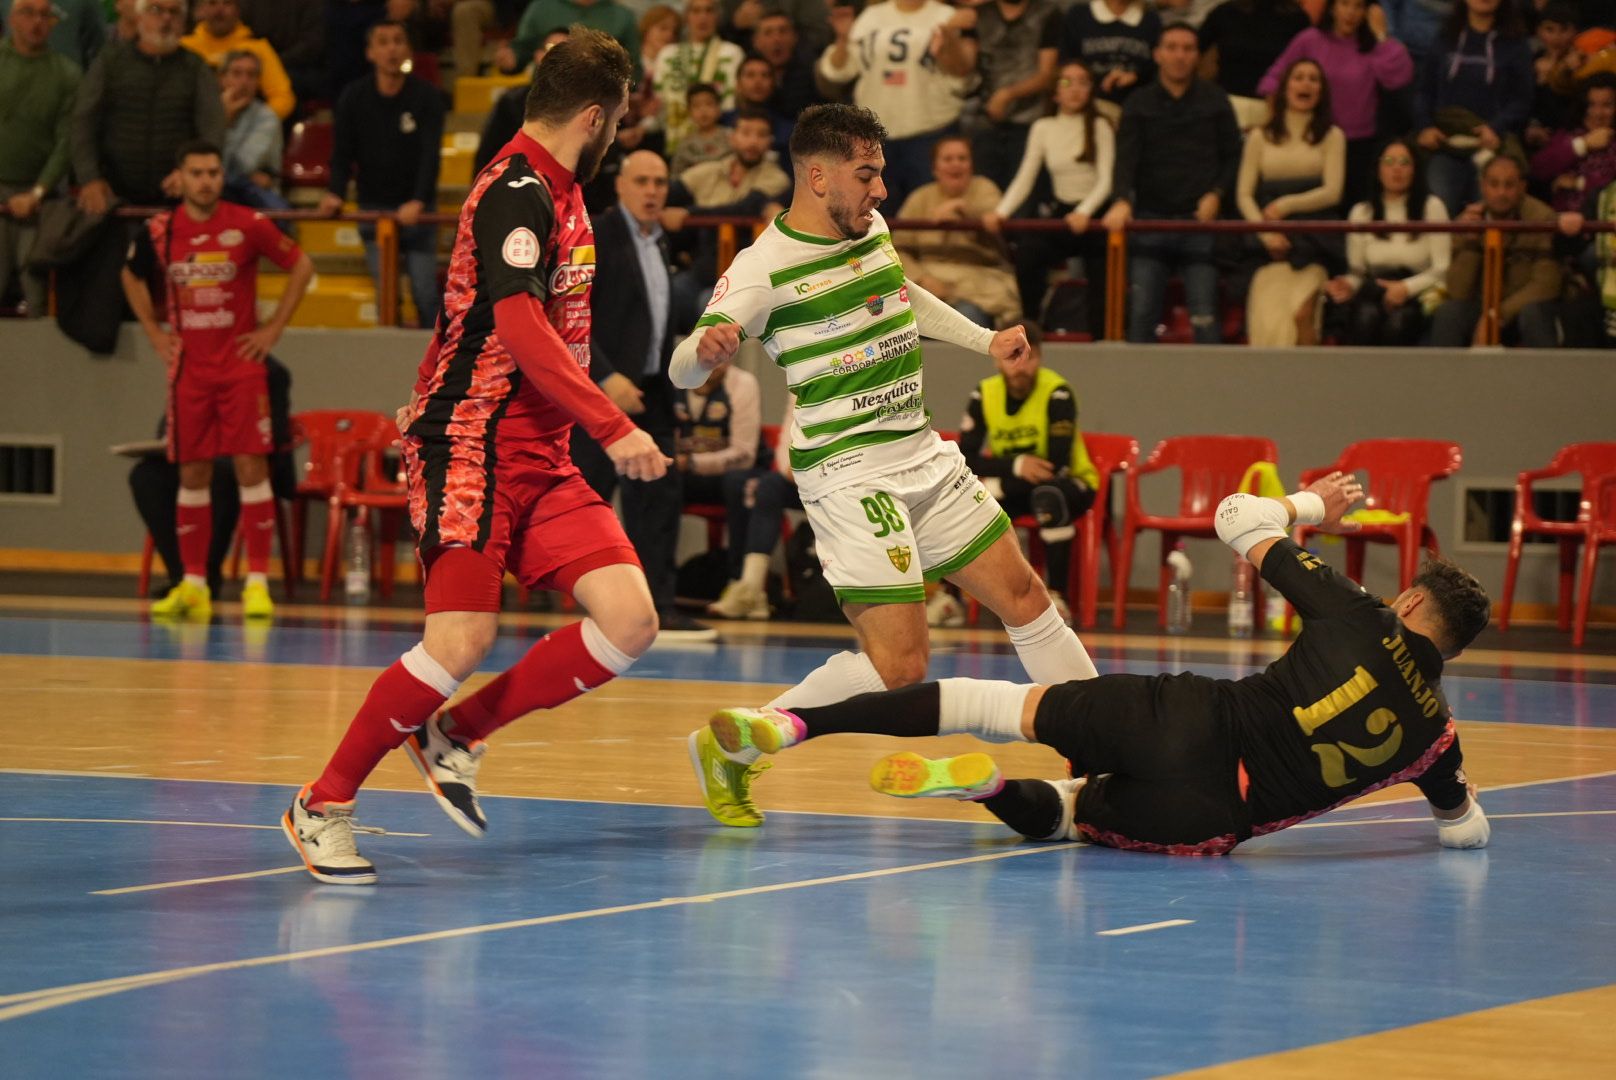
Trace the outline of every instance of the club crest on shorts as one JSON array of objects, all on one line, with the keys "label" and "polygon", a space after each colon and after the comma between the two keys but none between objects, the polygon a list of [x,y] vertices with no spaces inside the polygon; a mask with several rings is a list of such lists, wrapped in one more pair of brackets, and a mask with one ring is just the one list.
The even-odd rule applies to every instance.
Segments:
[{"label": "club crest on shorts", "polygon": [[885,550],[889,560],[899,573],[906,573],[911,565],[911,548],[902,544]]},{"label": "club crest on shorts", "polygon": [[872,295],[866,299],[865,306],[872,316],[879,316],[884,308],[884,298],[879,295]]}]

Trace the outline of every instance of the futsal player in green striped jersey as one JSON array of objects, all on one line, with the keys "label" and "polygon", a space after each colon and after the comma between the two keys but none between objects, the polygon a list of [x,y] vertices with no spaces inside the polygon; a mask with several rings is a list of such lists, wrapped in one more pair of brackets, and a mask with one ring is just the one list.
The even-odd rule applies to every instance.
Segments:
[{"label": "futsal player in green striped jersey", "polygon": [[[933,432],[923,397],[922,337],[942,340],[1014,365],[1029,359],[1029,346],[1020,325],[994,332],[969,321],[907,278],[878,207],[886,193],[881,177],[885,128],[870,110],[832,103],[803,111],[789,141],[796,182],[792,204],[728,267],[694,333],[676,348],[669,375],[680,388],[696,387],[750,337],[783,369],[795,401],[788,453],[825,573],[858,636],[860,651],[839,653],[768,705],[777,708],[810,707],[922,681],[930,651],[923,599],[926,582],[947,578],[999,615],[1030,678],[1041,683],[1091,678],[1097,670],[1021,552],[1007,516],[970,470],[959,449]],[[706,726],[690,735],[689,750],[710,812],[723,824],[744,827],[762,823],[749,789],[761,765],[754,749],[724,752]]]}]

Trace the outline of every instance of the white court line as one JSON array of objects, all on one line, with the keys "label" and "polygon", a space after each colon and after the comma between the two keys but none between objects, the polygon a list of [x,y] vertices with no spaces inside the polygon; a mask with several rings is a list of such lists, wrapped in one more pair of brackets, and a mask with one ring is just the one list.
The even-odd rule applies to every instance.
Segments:
[{"label": "white court line", "polygon": [[[1605,771],[1562,777],[1547,778],[1539,780],[1493,785],[1485,787],[1478,786],[1477,791],[1481,794],[1556,783],[1567,783],[1616,776],[1616,770]],[[1419,802],[1425,799],[1423,793],[1394,799],[1382,800],[1366,804],[1370,806],[1389,805],[1406,802]]]},{"label": "white court line", "polygon": [[186,760],[174,761],[169,764],[177,766],[185,766],[208,765],[220,763],[220,759],[196,759],[194,760]]},{"label": "white court line", "polygon": [[256,878],[304,871],[305,867],[301,865],[225,875],[93,891],[90,895],[110,896],[151,891],[195,885]]},{"label": "white court line", "polygon": [[[1370,818],[1350,820],[1322,821],[1307,822],[1291,827],[1297,829],[1388,824],[1416,823],[1436,820],[1429,816],[1420,817],[1388,818]],[[1488,814],[1488,820],[1584,816],[1601,816],[1616,815],[1616,810],[1582,810],[1577,811],[1528,812],[1514,813]],[[1266,835],[1279,835],[1275,833]]]},{"label": "white court line", "polygon": [[691,896],[664,898],[659,900],[450,929],[287,953],[280,953],[87,982],[0,996],[0,1022],[72,1004],[149,986],[167,984],[209,974],[287,964],[300,961],[365,952],[622,914],[776,893],[1020,857],[1076,848],[1085,845],[1065,843],[917,864]]},{"label": "white court line", "polygon": [[[166,820],[30,817],[0,817],[0,823],[61,823],[116,824],[201,827],[280,831],[281,827],[276,825]],[[432,836],[426,833],[398,832],[387,830],[385,836],[422,838]]]},{"label": "white court line", "polygon": [[1167,928],[1193,924],[1196,920],[1180,919],[1173,919],[1156,922],[1106,930],[1097,932],[1097,936],[1121,936]]}]

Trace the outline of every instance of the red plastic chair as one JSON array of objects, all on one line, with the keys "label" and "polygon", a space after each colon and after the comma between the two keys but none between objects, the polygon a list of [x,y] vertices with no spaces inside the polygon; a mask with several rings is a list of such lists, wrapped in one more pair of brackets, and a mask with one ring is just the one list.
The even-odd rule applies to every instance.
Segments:
[{"label": "red plastic chair", "polygon": [[[1557,453],[1548,467],[1519,472],[1515,489],[1515,502],[1499,623],[1500,629],[1508,630],[1524,538],[1528,535],[1555,536],[1559,547],[1559,598],[1558,627],[1563,631],[1572,628],[1573,607],[1572,600],[1578,545],[1585,545],[1583,588],[1577,602],[1574,644],[1579,646],[1583,643],[1597,547],[1612,540],[1607,534],[1616,524],[1616,460],[1616,442],[1591,442],[1566,445]],[[1532,506],[1532,486],[1536,481],[1580,473],[1582,480],[1578,517],[1571,521],[1543,519]],[[1606,505],[1600,505],[1602,492]]]},{"label": "red plastic chair", "polygon": [[[1347,576],[1361,584],[1367,543],[1396,544],[1399,551],[1399,592],[1408,588],[1417,571],[1421,549],[1438,554],[1438,541],[1428,522],[1428,496],[1431,483],[1448,477],[1460,469],[1463,455],[1459,444],[1438,440],[1389,438],[1364,440],[1349,445],[1332,465],[1302,472],[1300,481],[1304,486],[1334,471],[1362,473],[1366,494],[1364,509],[1408,514],[1406,521],[1389,524],[1364,524],[1359,531],[1344,537],[1347,544]],[[1315,530],[1305,526],[1295,529],[1295,541],[1302,546]]]},{"label": "red plastic chair", "polygon": [[1082,437],[1090,458],[1098,473],[1098,484],[1093,505],[1078,523],[1077,542],[1073,545],[1069,603],[1083,629],[1096,625],[1099,585],[1100,551],[1103,542],[1115,578],[1118,564],[1115,530],[1110,519],[1110,485],[1114,474],[1129,472],[1137,465],[1140,447],[1132,436],[1085,431]]},{"label": "red plastic chair", "polygon": [[[1120,556],[1114,564],[1114,627],[1121,629],[1126,621],[1126,599],[1137,532],[1148,529],[1159,531],[1162,537],[1159,580],[1158,625],[1165,628],[1167,592],[1170,572],[1165,559],[1181,537],[1215,537],[1214,512],[1221,499],[1236,490],[1247,469],[1256,461],[1277,462],[1277,449],[1272,440],[1261,437],[1230,435],[1175,436],[1159,442],[1145,461],[1127,472],[1125,509],[1120,539]],[[1177,514],[1155,515],[1145,513],[1139,497],[1139,477],[1177,467],[1181,475]]]},{"label": "red plastic chair", "polygon": [[[687,503],[682,510],[683,514],[698,517],[705,521],[707,532],[707,550],[711,551],[724,546],[727,509],[723,504]],[[761,440],[771,454],[777,449],[781,433],[780,425],[760,425]],[[781,524],[781,545],[789,543],[792,532],[789,516],[782,515]],[[773,463],[760,460],[755,466],[761,468]],[[790,586],[789,575],[786,575],[785,585],[788,590]]]},{"label": "red plastic chair", "polygon": [[[306,448],[306,455],[298,473],[296,496],[292,501],[291,544],[293,572],[301,582],[306,554],[307,512],[310,501],[327,502],[341,477],[339,462],[353,445],[371,438],[376,432],[392,429],[392,420],[384,414],[366,410],[312,410],[293,415],[292,422],[294,441]],[[356,482],[361,462],[356,455],[348,459],[349,484]]]},{"label": "red plastic chair", "polygon": [[330,182],[330,163],[334,142],[333,124],[329,121],[309,120],[294,124],[283,155],[282,175],[289,186],[325,188]]},{"label": "red plastic chair", "polygon": [[373,412],[350,427],[352,438],[338,450],[333,470],[337,479],[329,497],[326,544],[322,557],[321,602],[329,602],[342,549],[342,531],[349,509],[358,510],[360,523],[368,523],[370,509],[379,511],[381,538],[371,540],[373,550],[379,541],[379,583],[383,597],[391,596],[394,579],[396,534],[399,520],[408,505],[405,483],[391,456],[400,435],[391,416]]}]

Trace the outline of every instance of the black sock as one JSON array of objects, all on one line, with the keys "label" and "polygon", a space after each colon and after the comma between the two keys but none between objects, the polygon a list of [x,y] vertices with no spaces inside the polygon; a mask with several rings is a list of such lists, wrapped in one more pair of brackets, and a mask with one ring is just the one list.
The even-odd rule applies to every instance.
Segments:
[{"label": "black sock", "polygon": [[790,708],[786,710],[799,717],[806,726],[806,738],[839,733],[864,733],[906,737],[934,736],[939,734],[940,696],[939,684],[932,682],[919,684],[891,691],[863,694],[835,704],[808,708]]},{"label": "black sock", "polygon": [[1060,825],[1063,809],[1060,791],[1045,780],[1007,780],[999,793],[977,801],[1007,825],[1020,834],[1031,839],[1042,840],[1049,839]]}]

